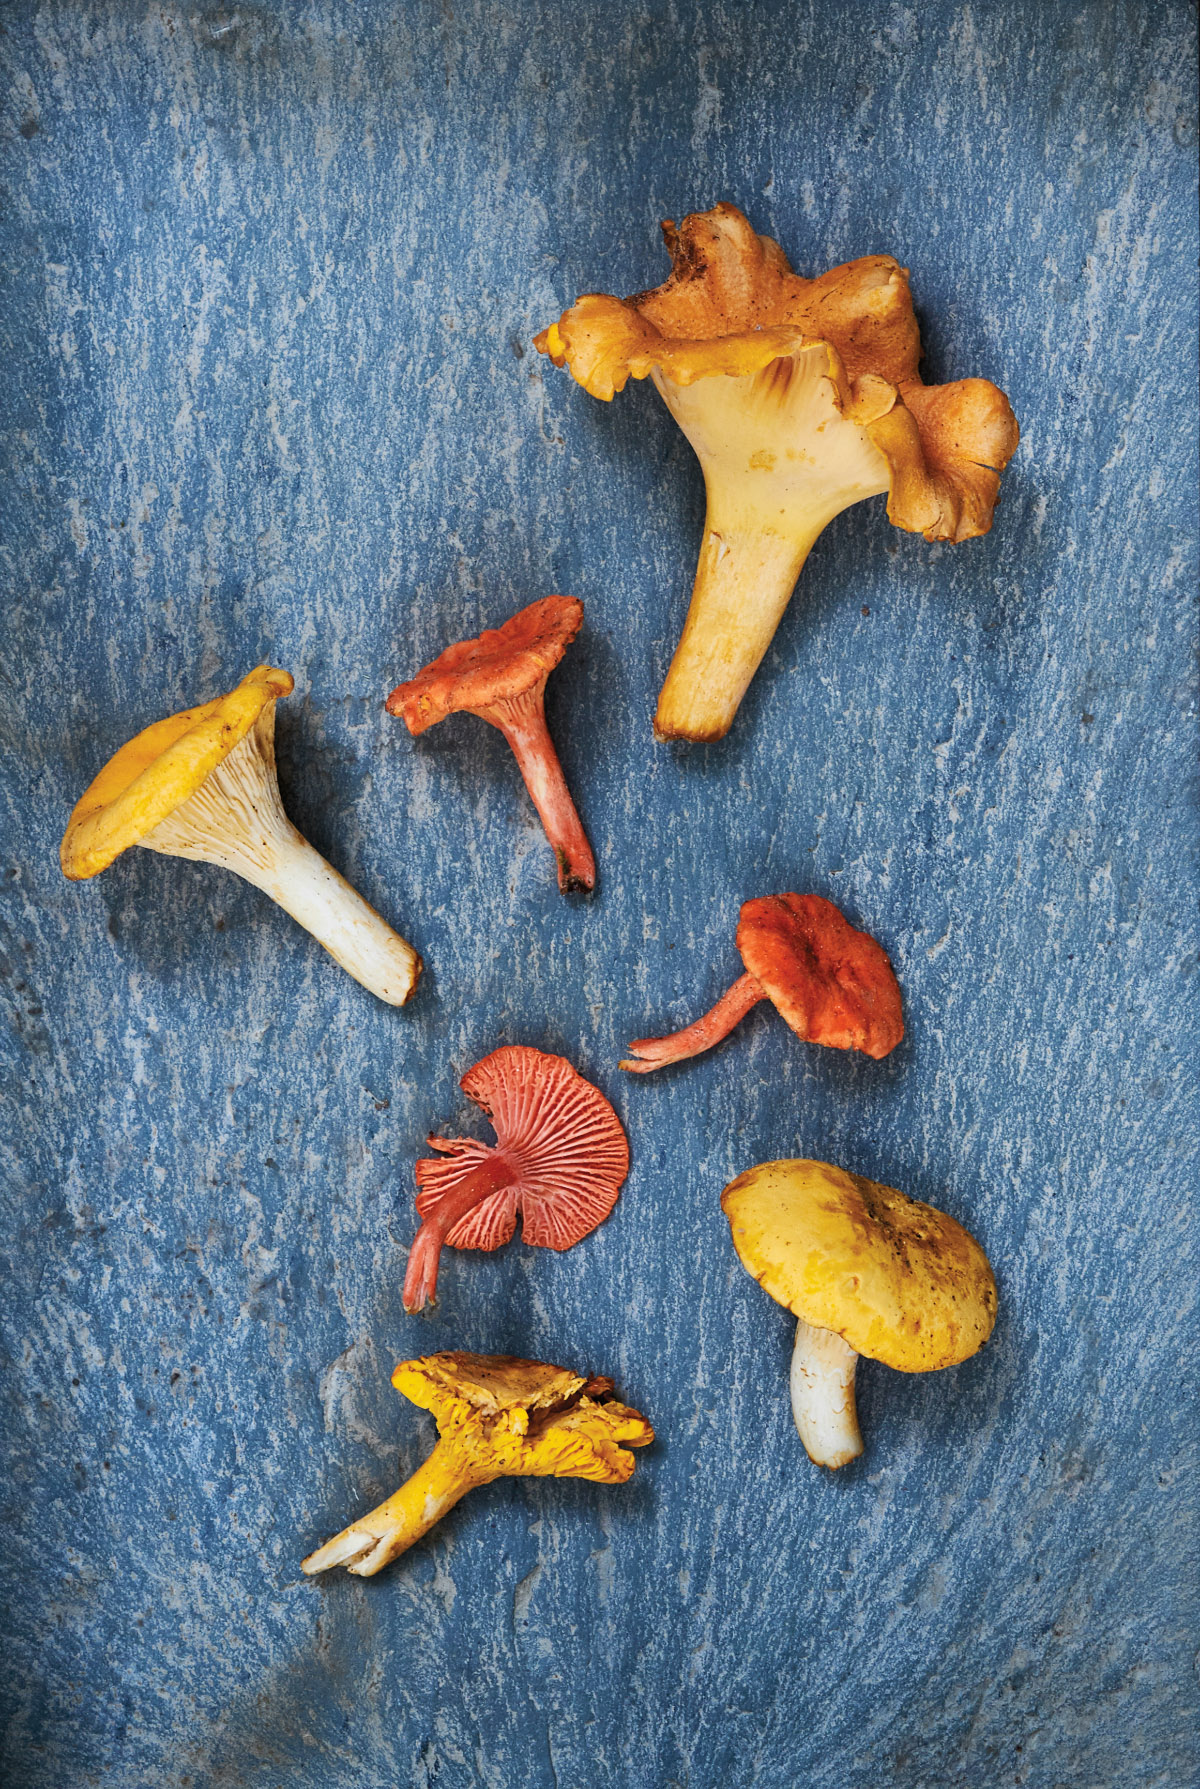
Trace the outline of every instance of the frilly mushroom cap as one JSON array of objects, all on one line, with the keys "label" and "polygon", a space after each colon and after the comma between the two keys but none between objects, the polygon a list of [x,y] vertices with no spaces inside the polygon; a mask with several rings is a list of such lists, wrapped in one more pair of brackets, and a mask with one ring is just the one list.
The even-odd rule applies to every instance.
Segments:
[{"label": "frilly mushroom cap", "polygon": [[815,1328],[835,1331],[857,1352],[905,1372],[925,1372],[951,1366],[968,1358],[986,1341],[995,1323],[997,1288],[985,1253],[972,1236],[951,1217],[902,1193],[829,1164],[808,1160],[784,1160],[762,1164],[737,1177],[723,1192],[721,1201],[742,1264],[770,1296]]},{"label": "frilly mushroom cap", "polygon": [[493,1148],[476,1140],[428,1138],[431,1146],[453,1160],[421,1159],[416,1164],[417,1210],[424,1220],[483,1163],[499,1157],[515,1175],[513,1182],[490,1193],[450,1230],[445,1240],[451,1247],[494,1250],[512,1238],[520,1209],[525,1242],[562,1251],[570,1247],[608,1217],[630,1166],[628,1144],[622,1125],[608,1099],[562,1058],[522,1046],[506,1046],[490,1054],[464,1075],[460,1086],[488,1115],[499,1139]]},{"label": "frilly mushroom cap", "polygon": [[645,1446],[654,1439],[653,1429],[641,1414],[610,1398],[612,1380],[584,1377],[567,1369],[514,1357],[445,1352],[400,1363],[391,1377],[394,1386],[413,1402],[433,1414],[443,1437],[449,1435],[476,1458],[494,1463],[496,1475],[578,1477],[604,1483],[624,1483],[634,1471],[635,1460],[623,1447]]},{"label": "frilly mushroom cap", "polygon": [[74,807],[60,850],[62,869],[69,879],[88,879],[108,867],[118,855],[141,839],[198,790],[208,777],[251,730],[265,707],[291,692],[295,684],[288,672],[260,664],[230,693],[152,724],[123,746],[94,779]]},{"label": "frilly mushroom cap", "polygon": [[826,346],[841,410],[863,425],[888,464],[892,480],[887,513],[895,526],[936,539],[962,540],[988,532],[999,490],[999,475],[1019,444],[1019,429],[1006,396],[987,380],[971,379],[929,388],[919,379],[920,340],[905,268],[889,255],[861,257],[810,280],[794,273],[777,242],[757,235],[736,206],[721,204],[662,227],[674,269],[662,287],[626,298],[587,293],[534,341],[536,347],[569,370],[591,395],[608,400],[632,378],[656,374],[683,386],[713,375],[747,376],[763,370],[775,359]]},{"label": "frilly mushroom cap", "polygon": [[388,712],[402,717],[414,737],[454,712],[479,710],[522,695],[542,681],[557,664],[583,624],[583,603],[575,597],[552,595],[532,603],[494,630],[487,630],[479,636],[450,646],[412,679],[397,686],[385,701]]},{"label": "frilly mushroom cap", "polygon": [[887,953],[872,937],[853,928],[832,903],[818,896],[787,893],[748,900],[742,905],[736,939],[744,963],[794,1031],[807,1040],[842,1049],[857,1049],[878,1060],[888,1054],[904,1037],[900,990]]}]

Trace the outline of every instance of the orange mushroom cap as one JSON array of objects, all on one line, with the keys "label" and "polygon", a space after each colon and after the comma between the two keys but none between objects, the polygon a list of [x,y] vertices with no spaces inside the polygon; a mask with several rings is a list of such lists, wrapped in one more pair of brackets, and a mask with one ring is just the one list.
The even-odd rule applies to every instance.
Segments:
[{"label": "orange mushroom cap", "polygon": [[498,628],[449,647],[410,681],[397,686],[386,700],[387,711],[402,717],[414,737],[454,712],[468,712],[498,728],[509,743],[557,860],[559,887],[565,891],[589,892],[595,884],[595,859],[546,726],[543,697],[546,679],[582,626],[583,604],[576,598],[554,594],[529,605]]},{"label": "orange mushroom cap", "polygon": [[496,629],[485,630],[481,635],[452,645],[408,681],[397,686],[386,700],[387,711],[403,719],[414,737],[456,712],[475,712],[518,697],[544,681],[579,632],[583,619],[583,603],[576,597],[550,595],[527,606]]},{"label": "orange mushroom cap", "polygon": [[904,1037],[900,990],[887,953],[876,940],[852,927],[833,903],[819,896],[786,893],[747,900],[742,906],[735,940],[747,969],[795,1032],[805,1039],[839,1049],[857,1049],[878,1060],[888,1054]]},{"label": "orange mushroom cap", "polygon": [[1018,445],[1019,428],[1006,395],[988,380],[973,378],[927,387],[918,374],[922,348],[905,268],[891,255],[866,255],[810,279],[795,273],[778,242],[757,234],[737,206],[722,202],[662,227],[673,270],[662,286],[622,299],[610,294],[586,294],[535,339],[535,345],[599,399],[609,400],[633,377],[640,380],[658,370],[678,386],[720,374],[743,376],[763,370],[772,360],[824,342],[832,349],[840,406],[863,424],[891,470],[888,518],[901,529],[923,533],[928,540],[963,541],[989,532],[1002,474]]},{"label": "orange mushroom cap", "polygon": [[485,1163],[498,1159],[513,1175],[508,1183],[489,1192],[446,1233],[449,1246],[493,1251],[512,1238],[519,1209],[525,1242],[564,1251],[601,1223],[612,1210],[629,1167],[628,1142],[619,1118],[607,1098],[561,1057],[522,1046],[506,1046],[488,1055],[462,1077],[461,1087],[488,1115],[498,1138],[494,1147],[474,1140],[429,1138],[429,1145],[451,1159],[424,1158],[416,1163],[417,1209],[423,1220],[436,1216],[439,1205]]}]

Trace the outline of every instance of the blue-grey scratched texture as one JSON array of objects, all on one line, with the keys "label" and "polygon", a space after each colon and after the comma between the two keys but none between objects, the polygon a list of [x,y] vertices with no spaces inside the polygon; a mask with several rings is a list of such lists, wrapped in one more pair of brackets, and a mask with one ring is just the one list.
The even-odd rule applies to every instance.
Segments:
[{"label": "blue-grey scratched texture", "polygon": [[[3,5],[4,731],[4,884],[11,1077],[5,1127],[4,1781],[21,1789],[414,1786],[424,1789],[975,1789],[1183,1789],[1197,1778],[1194,1097],[1190,631],[1195,568],[1193,14],[1184,4],[716,3],[190,5]],[[992,534],[955,549],[892,531],[877,500],[828,528],[729,740],[708,750],[655,747],[649,719],[689,590],[703,505],[695,461],[650,388],[598,405],[531,351],[531,336],[582,289],[644,289],[665,274],[658,220],[733,199],[808,272],[874,250],[910,265],[933,378],[986,374],[1010,392],[1024,432]],[[983,1240],[1002,1288],[999,1328],[980,1357],[941,1376],[861,1372],[866,1457],[834,1477],[806,1463],[784,1399],[790,1324],[738,1266],[717,1197],[753,1162],[791,1153],[834,1159],[948,1208]],[[61,879],[56,847],[72,803],[109,753],[150,719],[224,689],[264,657],[296,674],[279,716],[281,785],[296,822],[425,953],[429,973],[406,1011],[377,1004],[259,894],[222,872],[133,852],[89,885]],[[399,1301],[415,1160],[429,1128],[475,1129],[456,1077],[505,1040],[563,1051],[612,1096],[630,1131],[634,1166],[613,1218],[575,1250],[449,1256],[436,1317],[406,1320]],[[396,1358],[456,1345],[608,1370],[660,1433],[627,1489],[527,1480],[478,1492],[384,1577],[303,1579],[299,1559],[421,1458],[432,1427],[387,1384]],[[886,942],[906,990],[908,1037],[884,1064],[802,1046],[766,1008],[706,1059],[641,1082],[615,1068],[626,1039],[697,1015],[739,971],[732,935],[741,898],[784,888],[822,892]],[[586,600],[586,628],[550,684],[549,716],[602,866],[595,900],[565,900],[500,736],[464,717],[413,743],[381,699],[441,646],[554,589]]]}]

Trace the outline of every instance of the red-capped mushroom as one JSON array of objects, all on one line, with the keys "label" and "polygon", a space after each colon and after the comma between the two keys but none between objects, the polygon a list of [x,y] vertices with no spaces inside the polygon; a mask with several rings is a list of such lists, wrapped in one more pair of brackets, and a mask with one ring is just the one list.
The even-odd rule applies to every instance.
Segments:
[{"label": "red-capped mushroom", "polygon": [[619,1063],[627,1072],[644,1073],[703,1052],[725,1037],[757,1001],[768,997],[795,1032],[804,1039],[840,1049],[857,1049],[878,1060],[890,1052],[904,1036],[900,991],[887,954],[872,937],[853,928],[832,903],[818,896],[787,893],[748,900],[742,906],[735,940],[747,970],[704,1017],[669,1037],[640,1039],[629,1045],[634,1058]]},{"label": "red-capped mushroom", "polygon": [[524,1242],[561,1251],[574,1245],[608,1217],[629,1169],[629,1151],[625,1132],[610,1102],[563,1058],[523,1046],[506,1046],[479,1061],[460,1081],[464,1092],[487,1113],[498,1138],[494,1147],[474,1140],[428,1137],[429,1145],[452,1160],[428,1158],[416,1162],[417,1210],[423,1221],[410,1250],[403,1292],[404,1309],[416,1313],[434,1301],[442,1246],[493,1251],[511,1239],[520,1210]]},{"label": "red-capped mushroom", "polygon": [[591,891],[595,881],[595,859],[568,788],[545,721],[544,684],[583,624],[583,604],[579,599],[554,594],[529,605],[498,628],[449,647],[408,682],[398,685],[386,700],[387,711],[403,718],[413,737],[455,712],[471,713],[497,727],[509,743],[557,860],[559,886],[564,892]]}]

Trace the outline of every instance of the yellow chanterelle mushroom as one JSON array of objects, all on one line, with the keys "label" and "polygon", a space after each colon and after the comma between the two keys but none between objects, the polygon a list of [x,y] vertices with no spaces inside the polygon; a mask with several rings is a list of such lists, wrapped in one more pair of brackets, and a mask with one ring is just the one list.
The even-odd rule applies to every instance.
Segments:
[{"label": "yellow chanterelle mushroom", "polygon": [[892,1188],[814,1160],[781,1160],[755,1166],[725,1187],[722,1203],[741,1262],[765,1291],[799,1318],[791,1370],[792,1411],[804,1446],[815,1463],[837,1469],[863,1452],[855,1405],[854,1378],[860,1354],[907,1373],[932,1371],[960,1363],[976,1352],[991,1334],[998,1306],[995,1281],[984,1250],[955,1219]]},{"label": "yellow chanterelle mushroom", "polygon": [[124,746],[99,773],[74,808],[60,849],[64,875],[77,881],[99,874],[130,846],[221,865],[258,887],[309,931],[355,979],[387,1003],[400,1006],[412,992],[422,968],[421,958],[297,831],[282,810],[274,752],[274,702],[294,689],[289,673],[263,665],[250,672],[231,693],[152,724]]},{"label": "yellow chanterelle mushroom", "polygon": [[311,1575],[341,1564],[358,1576],[373,1575],[415,1543],[470,1490],[505,1476],[576,1477],[612,1485],[626,1482],[636,1463],[626,1448],[643,1446],[654,1440],[653,1428],[641,1414],[611,1399],[612,1380],[586,1377],[553,1365],[510,1357],[447,1352],[400,1363],[391,1378],[398,1391],[435,1416],[440,1436],[432,1454],[388,1500],[347,1527],[302,1562],[302,1571]]}]

